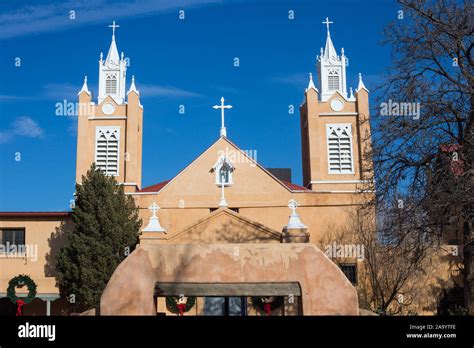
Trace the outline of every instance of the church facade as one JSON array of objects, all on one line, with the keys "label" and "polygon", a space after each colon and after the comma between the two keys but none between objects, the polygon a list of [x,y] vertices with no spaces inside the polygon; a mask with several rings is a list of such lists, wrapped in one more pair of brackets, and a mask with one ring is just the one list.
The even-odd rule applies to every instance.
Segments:
[{"label": "church facade", "polygon": [[[355,287],[359,260],[353,259],[342,270],[317,247],[319,240],[332,231],[350,224],[358,207],[365,202],[370,192],[363,192],[365,172],[371,171],[371,163],[364,160],[362,154],[370,146],[369,95],[360,75],[357,88],[348,88],[346,73],[347,59],[343,49],[338,53],[333,45],[327,19],[327,38],[316,63],[319,85],[315,85],[311,73],[300,109],[303,179],[303,186],[292,183],[285,171],[265,168],[234,143],[225,125],[225,114],[231,111],[223,97],[213,108],[222,115],[220,131],[196,159],[169,180],[142,187],[142,159],[144,106],[134,77],[127,83],[127,63],[117,47],[114,22],[112,40],[106,58],[100,55],[98,95],[96,100],[87,86],[87,78],[78,94],[79,105],[76,164],[76,179],[78,183],[93,163],[124,186],[126,194],[134,198],[143,222],[139,247],[118,266],[103,294],[101,302],[101,314],[171,314],[165,302],[167,295],[197,299],[189,314],[260,314],[251,304],[251,297],[283,298],[283,305],[271,311],[272,315],[309,314],[358,314],[358,302]],[[37,245],[36,260],[31,260],[32,251],[26,248],[20,256],[0,258],[0,297],[4,297],[9,279],[19,274],[28,274],[38,285],[38,298],[25,308],[25,314],[67,314],[67,301],[60,299],[54,276],[54,256],[65,240],[65,234],[73,228],[69,212],[0,212],[0,228],[3,234],[2,244]]]}]

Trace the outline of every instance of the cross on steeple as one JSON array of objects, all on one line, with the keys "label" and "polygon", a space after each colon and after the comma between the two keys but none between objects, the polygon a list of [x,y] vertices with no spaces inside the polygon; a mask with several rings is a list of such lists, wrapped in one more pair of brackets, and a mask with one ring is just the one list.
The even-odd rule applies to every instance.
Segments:
[{"label": "cross on steeple", "polygon": [[161,209],[154,201],[148,209],[152,212],[152,217],[155,218],[156,218],[156,213]]},{"label": "cross on steeple", "polygon": [[221,100],[221,105],[214,105],[213,108],[216,109],[221,109],[221,123],[220,136],[227,136],[226,131],[226,129],[224,123],[224,109],[230,109],[233,107],[230,105],[224,105],[224,97],[221,97],[220,102]]},{"label": "cross on steeple", "polygon": [[330,36],[329,25],[335,23],[331,21],[329,21],[328,17],[326,17],[326,21],[322,22],[322,24],[326,24],[327,28],[327,32],[328,36]]},{"label": "cross on steeple", "polygon": [[107,26],[110,27],[111,27],[113,31],[113,35],[111,36],[115,37],[115,29],[120,27],[120,26],[115,24],[115,19],[112,24],[112,25]]}]

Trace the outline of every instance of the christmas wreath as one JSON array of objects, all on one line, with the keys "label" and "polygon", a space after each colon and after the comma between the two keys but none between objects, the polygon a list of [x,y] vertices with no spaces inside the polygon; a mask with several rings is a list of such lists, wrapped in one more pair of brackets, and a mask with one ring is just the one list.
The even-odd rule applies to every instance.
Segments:
[{"label": "christmas wreath", "polygon": [[[36,283],[27,275],[18,275],[10,280],[8,285],[7,292],[7,296],[13,304],[17,304],[17,309],[16,316],[21,316],[22,310],[23,305],[30,303],[36,297],[37,291],[36,292],[37,287]],[[28,296],[20,298],[16,296],[16,287],[26,285],[28,289]]]},{"label": "christmas wreath", "polygon": [[[268,315],[266,316],[270,316],[271,311],[272,311],[279,308],[283,305],[284,301],[284,297],[280,296],[276,297],[252,297],[252,303],[254,308],[258,310],[263,311]],[[270,300],[273,299],[273,301]]]},{"label": "christmas wreath", "polygon": [[196,301],[196,297],[192,296],[188,297],[185,303],[184,300],[185,299],[183,296],[177,297],[169,296],[171,297],[166,297],[166,306],[169,311],[173,313],[178,315],[183,316],[184,313],[189,311],[192,307],[194,307]]}]

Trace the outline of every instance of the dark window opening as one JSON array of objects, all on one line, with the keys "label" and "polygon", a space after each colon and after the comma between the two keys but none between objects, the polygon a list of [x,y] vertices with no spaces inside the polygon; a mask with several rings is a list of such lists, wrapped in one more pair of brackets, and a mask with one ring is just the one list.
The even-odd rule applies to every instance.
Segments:
[{"label": "dark window opening", "polygon": [[8,244],[10,246],[14,245],[18,246],[26,244],[25,243],[25,229],[1,229],[0,231],[0,235],[3,246]]},{"label": "dark window opening", "polygon": [[352,284],[356,285],[357,283],[357,269],[356,264],[344,264],[340,266],[341,269],[345,275],[349,280]]},{"label": "dark window opening", "polygon": [[[239,213],[239,208],[227,208],[237,213]],[[210,208],[209,211],[210,209],[210,213],[211,213],[217,210],[219,208]]]}]

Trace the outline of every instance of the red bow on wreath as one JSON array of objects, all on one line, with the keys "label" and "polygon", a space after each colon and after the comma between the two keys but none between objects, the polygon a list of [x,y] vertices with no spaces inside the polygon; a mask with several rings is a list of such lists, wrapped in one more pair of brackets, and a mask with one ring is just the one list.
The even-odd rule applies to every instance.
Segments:
[{"label": "red bow on wreath", "polygon": [[177,307],[179,311],[179,315],[182,316],[183,316],[184,312],[186,308],[186,304],[184,303],[179,303],[178,302]]},{"label": "red bow on wreath", "polygon": [[265,313],[266,311],[267,316],[270,316],[271,310],[271,304],[269,303],[264,303],[264,306],[263,306]]},{"label": "red bow on wreath", "polygon": [[16,316],[22,316],[22,308],[24,304],[25,306],[25,301],[21,300],[17,300],[16,303],[17,301],[17,309]]}]

